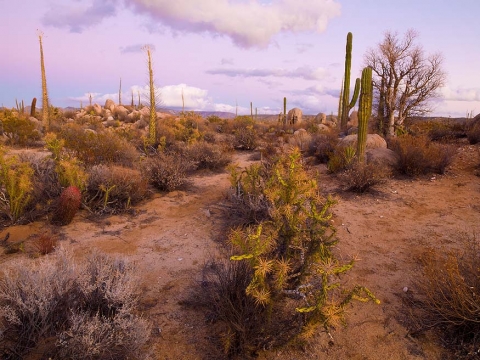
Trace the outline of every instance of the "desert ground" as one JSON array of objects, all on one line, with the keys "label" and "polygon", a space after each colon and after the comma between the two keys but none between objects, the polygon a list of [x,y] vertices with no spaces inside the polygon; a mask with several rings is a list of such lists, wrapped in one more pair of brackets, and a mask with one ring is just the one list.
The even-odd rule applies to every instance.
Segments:
[{"label": "desert ground", "polygon": [[[429,247],[446,250],[460,248],[463,235],[471,236],[480,232],[480,178],[474,174],[480,161],[480,148],[463,139],[456,142],[457,150],[453,163],[443,175],[430,175],[413,178],[393,178],[363,194],[348,193],[342,190],[337,179],[328,172],[324,164],[310,166],[310,171],[316,174],[322,194],[333,196],[337,202],[333,207],[333,221],[338,230],[339,242],[335,251],[340,258],[355,256],[359,259],[347,275],[347,283],[366,285],[381,301],[381,305],[353,303],[347,314],[347,326],[338,328],[332,333],[333,342],[323,333],[319,332],[310,345],[302,351],[285,349],[264,351],[260,354],[259,359],[442,359],[447,356],[432,334],[416,337],[410,336],[408,330],[408,307],[403,305],[403,300],[416,291],[412,282],[421,272],[418,256]],[[184,189],[166,193],[158,193],[135,207],[128,213],[119,215],[96,217],[84,210],[78,213],[71,224],[61,227],[53,227],[40,221],[24,225],[11,226],[0,229],[0,239],[10,234],[8,242],[27,241],[24,253],[0,255],[2,267],[18,258],[33,255],[28,240],[47,230],[54,233],[59,237],[58,245],[69,249],[80,258],[95,249],[114,255],[124,256],[135,262],[141,275],[141,311],[153,324],[153,334],[149,343],[152,359],[210,359],[218,357],[218,352],[212,350],[212,334],[203,313],[182,305],[194,283],[201,281],[203,265],[210,259],[220,256],[218,251],[224,241],[231,206],[228,201],[229,175],[227,171],[214,172],[206,170],[194,175]],[[255,162],[254,152],[237,152],[232,160],[241,168]]]}]

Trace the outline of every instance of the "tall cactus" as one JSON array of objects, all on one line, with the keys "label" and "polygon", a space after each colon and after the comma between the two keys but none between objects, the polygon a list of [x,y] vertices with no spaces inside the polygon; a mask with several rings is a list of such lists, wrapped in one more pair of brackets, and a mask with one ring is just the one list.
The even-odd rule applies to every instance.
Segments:
[{"label": "tall cactus", "polygon": [[39,31],[38,34],[40,46],[40,54],[41,68],[42,90],[42,119],[43,125],[47,131],[50,125],[49,112],[49,104],[47,88],[45,68],[44,63],[43,46],[42,41],[43,33]]},{"label": "tall cactus", "polygon": [[33,117],[35,117],[36,111],[36,102],[37,100],[35,96],[32,100],[30,112],[30,116]]},{"label": "tall cactus", "polygon": [[342,111],[340,124],[342,130],[345,130],[347,125],[349,112],[354,107],[356,102],[358,98],[360,85],[360,79],[356,79],[353,97],[349,101],[350,93],[350,74],[351,68],[352,46],[352,40],[353,36],[350,31],[347,35],[346,49],[345,68],[343,87]]},{"label": "tall cactus", "polygon": [[365,152],[367,136],[368,124],[369,119],[371,115],[372,109],[373,88],[372,83],[372,68],[367,67],[362,70],[361,85],[361,89],[359,102],[358,119],[358,128],[357,151],[358,161],[363,164],[365,160]]},{"label": "tall cactus", "polygon": [[147,57],[149,77],[149,89],[150,93],[149,100],[150,111],[149,118],[149,132],[148,141],[150,145],[154,145],[156,141],[156,103],[155,105],[156,98],[153,73],[151,53],[151,49],[147,44],[144,48],[147,53]]},{"label": "tall cactus", "polygon": [[287,99],[288,98],[284,97],[284,104],[283,109],[284,107],[283,114],[283,124],[285,125],[287,121],[286,118],[287,120]]}]

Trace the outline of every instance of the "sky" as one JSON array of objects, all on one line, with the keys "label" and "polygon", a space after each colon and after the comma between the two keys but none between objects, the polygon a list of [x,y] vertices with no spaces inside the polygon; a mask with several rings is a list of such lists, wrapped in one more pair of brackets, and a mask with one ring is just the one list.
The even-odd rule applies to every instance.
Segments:
[{"label": "sky", "polygon": [[147,55],[143,49],[146,44],[151,48],[155,81],[164,107],[182,108],[182,93],[186,110],[250,113],[250,101],[260,114],[277,114],[283,111],[283,98],[287,97],[287,108],[299,107],[305,114],[336,113],[344,69],[346,34],[353,32],[351,83],[360,76],[367,50],[376,47],[382,40],[386,31],[397,32],[401,38],[408,29],[415,29],[419,35],[416,43],[422,46],[426,54],[441,53],[447,81],[433,107],[432,115],[459,117],[480,113],[480,28],[477,24],[480,7],[480,0],[27,0],[0,0],[0,106],[15,107],[15,99],[29,105],[34,96],[41,107],[41,86],[39,32],[43,33],[43,47],[50,104],[60,107],[88,105],[90,94],[93,102],[103,105],[108,97],[118,103],[120,79],[122,86],[121,102],[130,105],[133,93],[135,103],[146,94],[148,81]]}]

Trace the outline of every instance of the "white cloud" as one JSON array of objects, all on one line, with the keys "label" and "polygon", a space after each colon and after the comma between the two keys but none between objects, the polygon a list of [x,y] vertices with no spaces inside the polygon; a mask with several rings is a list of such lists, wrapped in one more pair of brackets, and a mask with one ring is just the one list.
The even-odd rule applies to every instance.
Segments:
[{"label": "white cloud", "polygon": [[127,53],[136,53],[145,52],[144,48],[147,46],[153,51],[155,51],[155,45],[153,44],[135,44],[133,45],[129,45],[124,47],[120,47],[120,52],[124,54]]},{"label": "white cloud", "polygon": [[308,66],[303,66],[292,70],[281,68],[272,69],[268,68],[255,68],[251,69],[233,68],[218,68],[207,70],[206,73],[217,75],[223,75],[231,77],[258,77],[256,78],[273,77],[300,78],[307,80],[324,80],[329,78],[330,74],[325,68],[312,68]]},{"label": "white cloud", "polygon": [[443,99],[449,101],[480,101],[480,88],[458,88],[454,89],[447,86],[440,89],[441,94]]},{"label": "white cloud", "polygon": [[324,31],[330,19],[340,15],[340,4],[333,0],[274,0],[270,3],[265,4],[257,0],[242,1],[216,0],[125,0],[137,12],[147,14],[155,21],[159,21],[176,31],[195,32],[206,32],[216,35],[228,36],[237,46],[246,48],[257,47],[264,48],[270,44],[274,35],[283,32],[297,33],[314,31],[319,33]]}]

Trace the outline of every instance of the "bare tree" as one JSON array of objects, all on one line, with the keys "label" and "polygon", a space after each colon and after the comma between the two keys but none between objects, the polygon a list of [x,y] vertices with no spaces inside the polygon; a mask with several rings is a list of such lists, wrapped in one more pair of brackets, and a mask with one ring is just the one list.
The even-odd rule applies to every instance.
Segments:
[{"label": "bare tree", "polygon": [[[422,47],[416,44],[418,34],[413,30],[408,30],[401,40],[397,33],[386,32],[383,41],[375,48],[368,50],[364,59],[365,65],[372,68],[373,73],[375,104],[377,108],[377,116],[380,122],[380,130],[391,135],[395,135],[395,128],[403,125],[405,119],[412,116],[423,116],[432,110],[430,106],[431,101],[438,96],[438,90],[445,84],[446,74],[442,68],[443,59],[440,53],[426,55]],[[383,124],[388,124],[388,129],[383,128]]]}]

